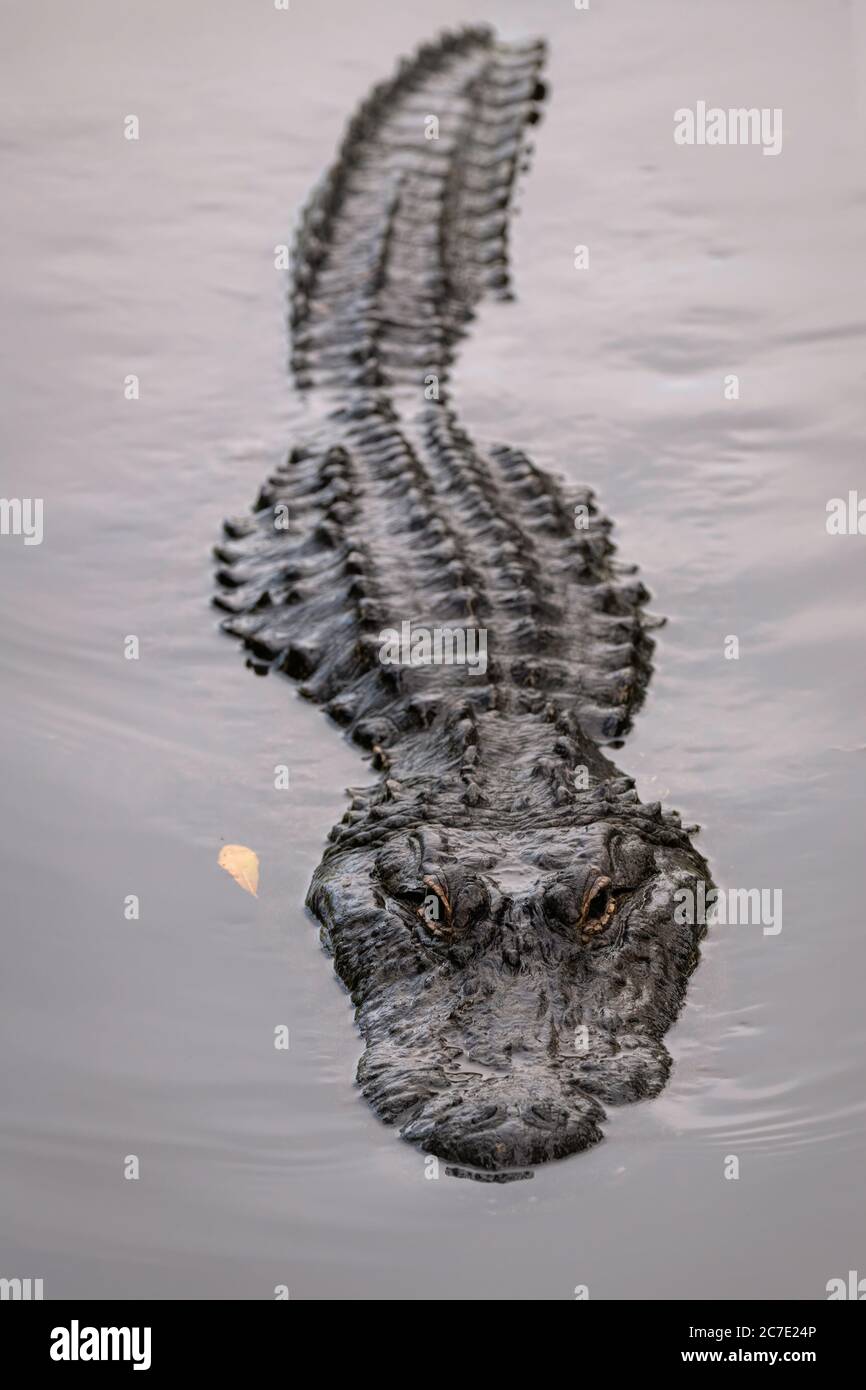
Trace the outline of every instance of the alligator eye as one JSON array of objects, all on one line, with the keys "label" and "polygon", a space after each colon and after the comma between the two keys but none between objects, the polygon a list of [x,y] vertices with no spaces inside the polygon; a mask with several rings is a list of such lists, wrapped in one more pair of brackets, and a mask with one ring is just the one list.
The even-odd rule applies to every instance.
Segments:
[{"label": "alligator eye", "polygon": [[577,926],[586,936],[594,935],[604,930],[612,918],[616,910],[616,902],[610,892],[611,879],[601,874],[590,886],[587,890],[582,904],[581,913]]},{"label": "alligator eye", "polygon": [[425,876],[423,880],[424,887],[412,896],[414,900],[422,893],[423,898],[415,910],[430,932],[435,935],[451,934],[452,928],[452,906],[445,890],[439,882],[431,876]]}]

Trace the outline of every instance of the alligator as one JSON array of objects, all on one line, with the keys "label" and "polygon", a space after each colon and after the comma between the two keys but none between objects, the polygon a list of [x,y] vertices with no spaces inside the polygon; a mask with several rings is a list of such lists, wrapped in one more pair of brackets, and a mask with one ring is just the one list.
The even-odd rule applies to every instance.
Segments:
[{"label": "alligator", "polygon": [[[679,920],[675,895],[709,876],[678,813],[644,802],[611,760],[646,692],[654,646],[647,591],[631,569],[615,560],[610,524],[589,488],[568,488],[508,445],[483,447],[472,440],[452,409],[449,383],[456,350],[483,296],[510,300],[509,233],[514,187],[531,154],[526,138],[545,101],[543,42],[504,44],[488,28],[468,27],[424,45],[368,96],[348,124],[336,160],[300,215],[290,259],[291,373],[311,420],[246,516],[227,521],[216,554],[222,626],[240,641],[253,670],[285,672],[365,751],[377,780],[356,789],[314,875],[306,903],[353,1003],[365,1048],[356,1076],[365,1099],[403,1138],[471,1175],[501,1181],[597,1143],[607,1106],[657,1095],[672,1065],[662,1039],[681,1007],[704,927]],[[399,631],[410,643],[386,661],[383,650]]]}]

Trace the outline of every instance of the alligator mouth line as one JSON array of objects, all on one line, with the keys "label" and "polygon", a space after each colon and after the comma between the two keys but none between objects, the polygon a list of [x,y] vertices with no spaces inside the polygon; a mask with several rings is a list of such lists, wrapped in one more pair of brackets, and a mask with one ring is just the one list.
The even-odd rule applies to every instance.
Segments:
[{"label": "alligator mouth line", "polygon": [[[322,403],[261,491],[250,514],[226,522],[216,556],[221,625],[242,644],[253,672],[283,672],[339,726],[368,759],[372,784],[356,788],[316,870],[307,900],[338,974],[350,992],[365,1047],[356,1078],[368,1102],[403,1138],[471,1177],[503,1182],[600,1141],[604,1107],[658,1094],[671,1067],[662,1039],[682,1004],[702,928],[678,921],[675,895],[710,877],[677,813],[640,802],[633,782],[612,764],[651,678],[653,642],[645,587],[614,559],[611,525],[588,488],[561,483],[511,445],[475,443],[450,404],[452,366],[480,299],[512,299],[509,249],[513,193],[545,100],[543,43],[503,44],[485,27],[468,27],[426,43],[370,94],[350,120],[336,158],[302,210],[290,260],[291,371],[296,388]],[[468,647],[484,633],[483,662],[385,660],[382,635],[422,633]]]}]

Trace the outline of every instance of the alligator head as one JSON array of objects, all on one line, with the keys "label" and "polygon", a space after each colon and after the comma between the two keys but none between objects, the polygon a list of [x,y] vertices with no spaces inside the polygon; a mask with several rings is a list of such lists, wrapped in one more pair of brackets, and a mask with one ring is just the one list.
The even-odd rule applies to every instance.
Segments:
[{"label": "alligator head", "polygon": [[615,778],[599,784],[567,813],[540,817],[473,816],[468,824],[455,797],[449,816],[406,827],[401,798],[362,809],[329,851],[313,882],[309,902],[325,928],[338,972],[350,988],[367,1048],[357,1075],[366,1098],[386,1121],[397,1124],[403,1137],[444,1159],[492,1170],[535,1164],[583,1149],[601,1138],[602,1104],[632,1101],[659,1093],[671,1063],[661,1039],[680,1007],[702,928],[679,921],[674,894],[706,877],[706,867],[675,818],[637,801],[629,778]]}]

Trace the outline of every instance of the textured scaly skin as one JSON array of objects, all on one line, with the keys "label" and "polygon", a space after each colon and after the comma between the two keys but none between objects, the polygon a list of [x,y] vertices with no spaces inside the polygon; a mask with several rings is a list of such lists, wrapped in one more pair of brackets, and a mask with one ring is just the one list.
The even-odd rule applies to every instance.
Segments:
[{"label": "textured scaly skin", "polygon": [[[460,426],[447,395],[455,349],[484,293],[510,298],[507,246],[510,197],[541,98],[542,45],[504,46],[486,29],[468,29],[426,45],[372,93],[348,125],[338,158],[302,214],[294,251],[291,296],[292,366],[297,386],[322,402],[322,418],[264,487],[251,517],[226,523],[217,600],[255,669],[285,671],[368,753],[379,780],[356,793],[313,878],[307,901],[354,1003],[366,1050],[357,1070],[363,1093],[383,1119],[425,1150],[504,1179],[512,1169],[581,1150],[601,1138],[602,1106],[657,1094],[671,1067],[662,1038],[680,1008],[703,928],[676,921],[674,892],[709,876],[677,814],[644,803],[602,750],[626,732],[650,675],[645,589],[614,562],[609,526],[588,489],[565,491],[514,448],[478,446]],[[489,647],[485,674],[456,665],[383,666],[380,633],[406,621],[429,628],[484,629]],[[439,120],[439,139],[424,138],[432,114]]]}]

